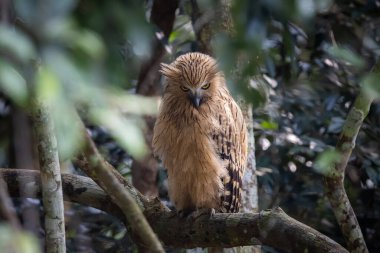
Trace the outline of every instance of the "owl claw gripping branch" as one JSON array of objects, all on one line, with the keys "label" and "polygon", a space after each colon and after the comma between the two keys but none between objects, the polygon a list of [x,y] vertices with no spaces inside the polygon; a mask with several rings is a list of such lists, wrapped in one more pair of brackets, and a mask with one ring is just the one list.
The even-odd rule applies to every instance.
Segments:
[{"label": "owl claw gripping branch", "polygon": [[214,209],[218,212],[238,212],[240,204],[241,184],[247,156],[247,136],[246,127],[241,110],[228,91],[223,74],[218,68],[216,62],[212,57],[199,53],[189,53],[178,57],[172,64],[161,64],[161,72],[166,78],[164,93],[159,115],[154,128],[153,147],[154,152],[163,162],[164,166],[168,169],[169,197],[179,213],[191,211],[198,211],[202,216],[202,210],[210,210]]}]

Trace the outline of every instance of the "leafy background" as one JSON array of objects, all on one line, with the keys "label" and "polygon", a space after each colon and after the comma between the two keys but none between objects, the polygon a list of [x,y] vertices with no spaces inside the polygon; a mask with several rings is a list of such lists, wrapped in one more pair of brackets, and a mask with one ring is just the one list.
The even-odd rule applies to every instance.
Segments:
[{"label": "leafy background", "polygon": [[[221,66],[229,76],[243,55],[240,80],[229,79],[229,86],[235,96],[241,96],[253,104],[260,210],[280,206],[291,216],[317,229],[340,243],[344,243],[330,206],[323,192],[321,172],[335,156],[328,150],[336,144],[346,116],[361,88],[379,98],[380,94],[379,74],[370,72],[380,53],[380,2],[375,0],[320,0],[256,1],[242,0],[233,2],[232,13],[236,32],[233,38],[222,32],[211,42]],[[97,0],[29,1],[15,0],[7,17],[2,16],[0,34],[0,167],[35,167],[35,159],[24,159],[27,153],[33,153],[33,138],[22,135],[31,131],[26,115],[33,96],[45,96],[54,110],[62,163],[65,171],[79,173],[67,161],[80,147],[78,127],[72,124],[74,108],[79,108],[94,139],[107,159],[125,175],[129,177],[133,157],[141,157],[147,149],[144,140],[145,123],[140,115],[154,115],[157,111],[157,101],[134,96],[141,63],[152,54],[151,43],[159,30],[148,22],[153,1],[103,1]],[[360,223],[370,252],[380,251],[380,105],[376,99],[360,132],[346,172],[346,189]],[[136,250],[123,227],[116,219],[92,208],[66,204],[68,252],[127,252]],[[182,0],[177,11],[174,28],[168,40],[161,40],[168,52],[165,60],[170,61],[180,54],[198,49],[199,45],[192,27],[190,1]],[[37,200],[15,202],[20,213],[29,208],[42,209]],[[160,168],[158,180],[161,198],[167,201],[165,172]],[[211,11],[215,9],[216,1],[197,1],[201,9]],[[42,244],[43,232],[37,231]],[[279,252],[266,247],[267,252]]]}]

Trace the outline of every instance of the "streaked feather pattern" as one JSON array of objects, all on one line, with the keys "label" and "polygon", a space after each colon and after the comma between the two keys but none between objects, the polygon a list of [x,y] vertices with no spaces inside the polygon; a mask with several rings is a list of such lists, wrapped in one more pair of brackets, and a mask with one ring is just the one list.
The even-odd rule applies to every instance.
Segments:
[{"label": "streaked feather pattern", "polygon": [[[159,115],[154,128],[153,147],[154,153],[161,159],[168,170],[169,180],[169,195],[177,210],[193,210],[199,208],[214,208],[219,211],[226,212],[239,212],[241,181],[246,163],[247,149],[247,135],[245,123],[241,110],[228,91],[223,74],[218,70],[216,61],[212,57],[198,53],[189,53],[179,57],[171,64],[162,64],[161,72],[166,78],[166,83]],[[194,107],[189,98],[189,93],[196,90],[200,91],[202,98],[202,102],[198,109]]]}]

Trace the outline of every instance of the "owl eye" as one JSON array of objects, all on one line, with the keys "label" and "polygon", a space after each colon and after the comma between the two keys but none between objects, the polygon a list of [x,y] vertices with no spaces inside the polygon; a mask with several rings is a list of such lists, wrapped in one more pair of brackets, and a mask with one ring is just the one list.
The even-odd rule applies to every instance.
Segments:
[{"label": "owl eye", "polygon": [[210,86],[210,83],[207,83],[201,87],[203,90],[207,90]]},{"label": "owl eye", "polygon": [[180,87],[182,91],[187,92],[189,91],[189,88],[186,87],[181,85]]}]

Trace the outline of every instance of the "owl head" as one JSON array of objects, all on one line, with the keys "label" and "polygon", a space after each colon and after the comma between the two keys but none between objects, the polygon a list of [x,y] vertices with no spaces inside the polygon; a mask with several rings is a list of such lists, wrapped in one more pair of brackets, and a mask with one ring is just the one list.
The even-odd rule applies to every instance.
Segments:
[{"label": "owl head", "polygon": [[197,109],[203,104],[213,97],[212,96],[221,86],[225,86],[223,77],[221,73],[218,69],[216,60],[209,56],[201,53],[188,53],[178,57],[172,64],[166,64],[162,63],[160,71],[166,78],[167,80],[165,88],[165,92],[188,101]]}]

